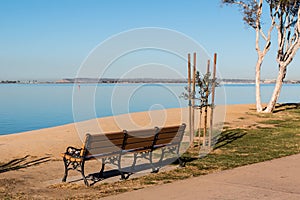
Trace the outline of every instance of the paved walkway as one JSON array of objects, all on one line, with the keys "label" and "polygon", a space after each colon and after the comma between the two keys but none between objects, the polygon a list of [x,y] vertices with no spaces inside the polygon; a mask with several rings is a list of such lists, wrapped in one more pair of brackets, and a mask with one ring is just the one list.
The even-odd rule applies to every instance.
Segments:
[{"label": "paved walkway", "polygon": [[284,199],[293,200],[300,200],[300,154],[296,155],[274,160],[242,167],[213,174],[198,177],[158,186],[151,187],[106,198],[103,199],[108,200],[125,200],[129,199],[134,200],[156,200],[160,199],[167,200],[193,200],[197,199],[206,200],[250,200],[254,199],[265,200],[280,200]]}]

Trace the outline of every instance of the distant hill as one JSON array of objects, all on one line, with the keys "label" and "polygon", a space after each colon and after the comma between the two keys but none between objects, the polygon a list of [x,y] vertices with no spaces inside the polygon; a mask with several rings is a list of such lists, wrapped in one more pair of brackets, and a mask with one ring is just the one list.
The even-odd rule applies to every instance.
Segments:
[{"label": "distant hill", "polygon": [[[99,78],[101,79],[93,78],[65,78],[60,80],[54,81],[45,81],[29,80],[25,81],[13,80],[4,80],[0,81],[0,84],[54,84],[52,83],[61,84],[71,84],[75,83],[86,84],[90,84],[121,83],[187,83],[187,79],[167,79],[145,78],[135,78],[127,79],[105,78]],[[255,84],[255,81],[250,79],[217,79],[217,81],[221,84]],[[283,82],[286,84],[300,84],[300,80],[288,80]],[[273,84],[277,81],[275,80],[262,80],[261,83],[264,84]]]},{"label": "distant hill", "polygon": [[143,78],[125,79],[105,78],[97,79],[95,78],[68,78],[57,81],[56,83],[185,83],[188,81],[184,79],[163,79],[147,78]]},{"label": "distant hill", "polygon": [[[139,78],[125,79],[105,78],[98,79],[94,78],[68,78],[57,81],[56,83],[83,83],[81,84],[88,83],[187,83],[187,79],[165,79],[145,78]],[[218,79],[218,81],[222,84],[255,84],[255,80],[249,79]],[[300,80],[286,80],[288,81],[284,81],[284,83],[295,84],[300,84]],[[264,84],[271,84],[275,83],[275,80],[262,80],[261,83]]]}]

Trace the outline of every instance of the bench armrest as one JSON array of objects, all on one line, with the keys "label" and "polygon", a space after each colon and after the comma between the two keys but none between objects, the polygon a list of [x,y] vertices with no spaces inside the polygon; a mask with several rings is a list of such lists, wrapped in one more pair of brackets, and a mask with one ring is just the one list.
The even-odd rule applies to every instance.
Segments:
[{"label": "bench armrest", "polygon": [[81,157],[80,154],[82,150],[81,148],[77,148],[70,146],[68,147],[67,148],[65,154],[69,155],[76,158],[80,158]]}]

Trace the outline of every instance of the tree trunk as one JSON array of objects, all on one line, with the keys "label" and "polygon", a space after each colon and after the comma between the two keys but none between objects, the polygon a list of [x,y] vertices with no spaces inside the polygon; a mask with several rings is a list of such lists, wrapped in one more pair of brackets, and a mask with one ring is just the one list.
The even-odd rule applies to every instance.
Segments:
[{"label": "tree trunk", "polygon": [[260,81],[261,67],[263,59],[262,59],[260,55],[259,57],[256,64],[256,74],[255,78],[256,94],[256,108],[257,112],[262,112],[261,98],[260,87]]},{"label": "tree trunk", "polygon": [[276,104],[279,98],[280,92],[282,87],[283,81],[286,75],[286,67],[288,66],[280,66],[279,73],[276,81],[275,88],[274,88],[272,96],[268,104],[266,110],[265,108],[264,113],[270,113],[274,111]]}]

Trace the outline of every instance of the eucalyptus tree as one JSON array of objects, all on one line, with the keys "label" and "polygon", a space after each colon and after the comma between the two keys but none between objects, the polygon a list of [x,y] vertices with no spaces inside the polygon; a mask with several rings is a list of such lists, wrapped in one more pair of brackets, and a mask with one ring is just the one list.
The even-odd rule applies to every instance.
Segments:
[{"label": "eucalyptus tree", "polygon": [[283,82],[286,76],[288,66],[292,61],[296,53],[300,46],[300,10],[299,8],[300,4],[300,0],[267,0],[266,2],[269,4],[270,10],[277,10],[273,17],[276,21],[277,36],[278,40],[277,55],[276,60],[278,64],[279,70],[274,91],[265,111],[266,112],[272,112],[274,109],[279,97]]},{"label": "eucalyptus tree", "polygon": [[[277,29],[276,34],[278,43],[276,61],[279,67],[275,86],[270,100],[264,112],[272,112],[274,109],[279,97],[283,82],[286,76],[287,71],[287,67],[292,61],[296,53],[300,46],[300,8],[299,10],[300,0],[240,0],[242,1],[234,0],[221,0],[225,4],[237,5],[242,11],[244,22],[255,30],[256,36],[256,49],[258,57],[256,64],[256,73],[255,77],[256,87],[256,107],[258,112],[263,111],[261,103],[260,91],[261,69],[264,59],[271,47],[271,38],[274,33],[273,29]],[[268,13],[270,17],[269,24],[262,23],[263,8],[268,7]]]}]

